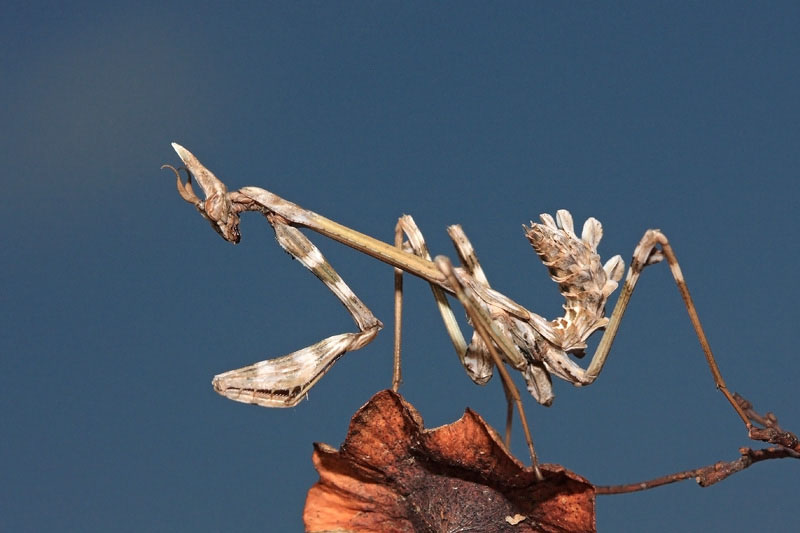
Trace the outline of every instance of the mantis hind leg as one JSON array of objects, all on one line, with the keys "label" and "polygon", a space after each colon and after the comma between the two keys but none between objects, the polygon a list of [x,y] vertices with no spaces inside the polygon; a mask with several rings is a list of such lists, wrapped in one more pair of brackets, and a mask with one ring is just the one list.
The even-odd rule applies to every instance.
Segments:
[{"label": "mantis hind leg", "polygon": [[651,229],[646,232],[635,249],[625,282],[606,329],[586,372],[587,384],[593,382],[599,374],[605,362],[631,296],[641,273],[646,267],[666,259],[681,296],[713,377],[716,387],[720,390],[750,431],[752,423],[740,405],[729,391],[716,362],[675,254],[667,238],[661,231]]}]

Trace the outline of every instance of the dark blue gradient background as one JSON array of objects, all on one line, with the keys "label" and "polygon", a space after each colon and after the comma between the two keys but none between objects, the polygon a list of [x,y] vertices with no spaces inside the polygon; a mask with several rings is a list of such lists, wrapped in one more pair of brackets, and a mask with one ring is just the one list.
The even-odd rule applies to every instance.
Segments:
[{"label": "dark blue gradient background", "polygon": [[[243,220],[241,246],[225,244],[177,194],[172,175],[158,166],[179,161],[168,143],[183,143],[232,188],[254,184],[380,238],[391,240],[397,216],[413,213],[434,253],[453,254],[444,227],[461,222],[495,287],[546,317],[559,314],[561,298],[519,228],[542,213],[569,207],[579,225],[591,215],[604,222],[603,258],[619,253],[627,260],[645,228],[660,227],[674,245],[726,379],[762,409],[773,409],[788,429],[800,430],[797,342],[800,109],[800,10],[797,3],[703,2],[557,3],[268,3],[142,2],[137,4],[8,2],[0,18],[2,222],[0,333],[0,528],[4,531],[300,531],[305,492],[317,478],[310,461],[312,441],[341,444],[351,413],[391,381],[392,269],[316,235],[311,237],[387,328],[370,347],[344,357],[296,409],[270,410],[226,401],[209,386],[213,374],[290,352],[355,326],[333,296],[275,244],[270,227],[254,214]],[[584,390],[559,381],[552,409],[526,402],[540,454],[602,484],[631,482],[733,458],[748,442],[741,424],[714,385],[667,269],[663,264],[645,272],[601,379]],[[760,464],[708,490],[687,482],[643,493],[597,499],[600,531],[772,531],[796,528],[799,463],[786,460]],[[505,406],[497,378],[481,390],[460,369],[425,283],[407,277],[404,393],[432,427],[455,420],[468,405],[502,427]],[[516,433],[513,450],[524,458],[524,443]]]}]

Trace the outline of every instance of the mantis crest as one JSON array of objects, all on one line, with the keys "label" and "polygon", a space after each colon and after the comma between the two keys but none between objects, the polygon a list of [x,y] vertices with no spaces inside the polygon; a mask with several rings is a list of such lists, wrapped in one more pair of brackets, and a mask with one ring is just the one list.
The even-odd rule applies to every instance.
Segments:
[{"label": "mantis crest", "polygon": [[[578,236],[570,212],[560,209],[554,217],[544,213],[538,222],[522,229],[565,298],[564,316],[549,320],[520,305],[492,288],[463,229],[457,225],[447,228],[461,265],[455,268],[445,256],[431,258],[422,235],[411,216],[403,215],[396,224],[394,245],[372,238],[303,208],[259,187],[245,187],[232,192],[187,149],[173,142],[188,177],[184,183],[178,169],[165,165],[176,173],[179,195],[194,206],[218,234],[231,243],[240,242],[239,217],[245,211],[261,212],[273,228],[279,245],[318,277],[334,293],[355,320],[359,331],[335,335],[295,352],[217,375],[212,381],[216,391],[233,400],[269,407],[294,407],[344,353],[361,348],[370,342],[383,326],[299,228],[308,228],[395,267],[395,365],[393,389],[400,385],[400,335],[402,304],[402,274],[408,273],[428,281],[454,348],[469,377],[477,384],[486,384],[496,367],[500,373],[509,406],[506,439],[509,431],[513,403],[518,409],[534,467],[538,474],[537,460],[520,396],[505,366],[521,371],[531,396],[542,405],[550,405],[554,398],[550,376],[554,375],[577,386],[591,385],[602,370],[630,298],[643,268],[666,259],[688,311],[717,385],[749,428],[750,421],[729,392],[715,363],[675,255],[666,237],[658,230],[647,230],[634,251],[630,267],[611,316],[605,317],[605,305],[624,274],[624,264],[619,254],[603,263],[596,249],[602,237],[602,225],[594,218],[587,219]],[[475,331],[467,344],[445,294],[454,294],[463,306]],[[603,335],[585,370],[574,359],[584,357],[589,336],[603,329]],[[201,200],[192,189],[192,177],[206,194]]]}]

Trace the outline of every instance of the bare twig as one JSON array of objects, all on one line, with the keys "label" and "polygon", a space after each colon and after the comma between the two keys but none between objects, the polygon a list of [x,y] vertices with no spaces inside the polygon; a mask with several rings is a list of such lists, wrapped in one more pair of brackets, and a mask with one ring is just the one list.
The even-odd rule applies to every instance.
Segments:
[{"label": "bare twig", "polygon": [[788,458],[800,459],[800,448],[797,437],[792,433],[784,430],[780,427],[776,416],[770,412],[762,415],[755,411],[751,403],[738,393],[734,393],[732,397],[749,422],[749,438],[778,445],[773,447],[755,450],[747,447],[739,448],[740,458],[730,461],[720,461],[710,465],[690,470],[675,473],[642,482],[620,485],[596,486],[597,494],[620,494],[645,490],[689,479],[694,478],[701,487],[707,487],[749,467],[753,464],[766,460]]},{"label": "bare twig", "polygon": [[693,478],[702,487],[708,487],[758,462],[772,459],[791,458],[800,459],[800,453],[783,447],[774,447],[756,450],[744,447],[740,449],[740,457],[732,461],[721,461],[703,467],[671,474],[641,482],[621,485],[596,486],[596,493],[604,495],[619,494],[641,491]]},{"label": "bare twig", "polygon": [[[777,417],[771,412],[767,412],[763,415],[756,412],[751,403],[739,394],[735,392],[734,399],[749,419],[754,425],[749,430],[749,438],[785,447],[794,451],[800,453],[800,442],[795,434],[785,430],[780,427]],[[757,427],[755,424],[760,425],[764,427]]]}]

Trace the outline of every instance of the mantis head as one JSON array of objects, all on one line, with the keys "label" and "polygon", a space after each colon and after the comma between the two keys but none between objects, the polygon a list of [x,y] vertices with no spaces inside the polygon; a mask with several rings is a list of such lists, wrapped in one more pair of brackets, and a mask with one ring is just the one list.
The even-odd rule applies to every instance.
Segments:
[{"label": "mantis head", "polygon": [[[239,221],[239,207],[231,201],[227,188],[214,174],[202,165],[192,153],[177,143],[171,144],[185,165],[184,169],[187,174],[187,181],[184,183],[178,170],[170,165],[163,165],[161,169],[170,168],[176,175],[178,192],[185,201],[194,205],[201,215],[209,221],[213,229],[227,241],[236,244],[240,241]],[[202,189],[206,197],[203,201],[194,193],[191,183],[193,176]]]}]

